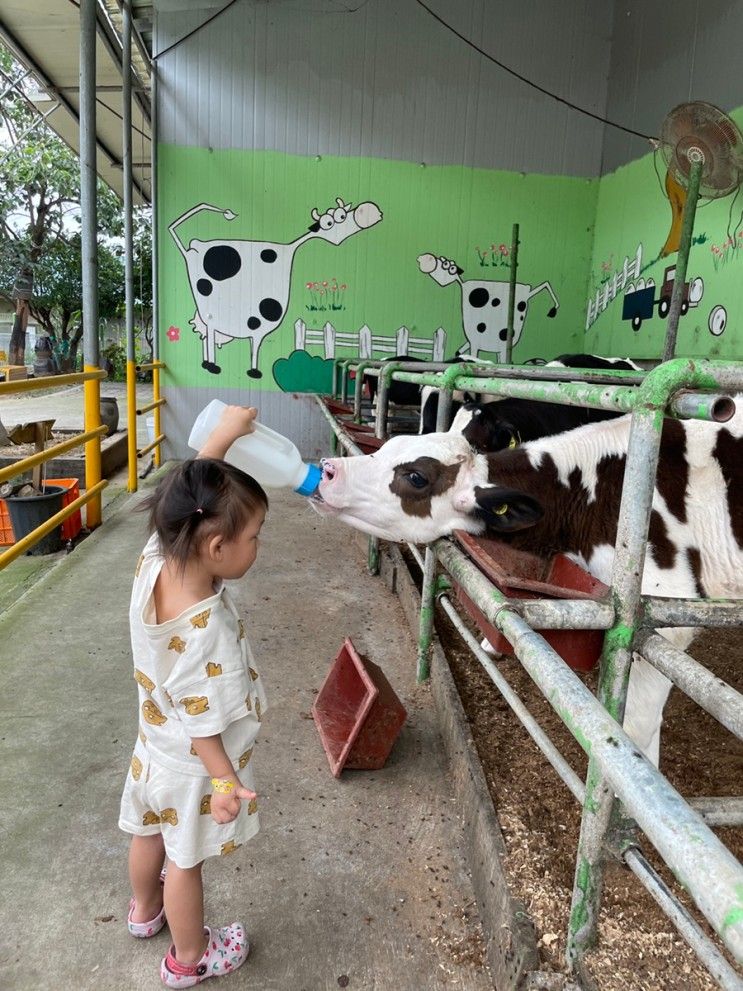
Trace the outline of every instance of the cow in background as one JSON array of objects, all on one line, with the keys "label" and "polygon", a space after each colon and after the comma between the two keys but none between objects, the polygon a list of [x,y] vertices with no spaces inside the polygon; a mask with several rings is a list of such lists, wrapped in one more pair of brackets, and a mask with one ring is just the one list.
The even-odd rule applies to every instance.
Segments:
[{"label": "cow in background", "polygon": [[[495,396],[454,393],[452,405],[452,431],[464,432],[469,423],[473,424],[468,439],[480,452],[495,451],[509,445],[511,438],[518,435],[525,440],[562,432],[584,424],[620,415],[609,411],[588,409],[521,399],[499,399]],[[630,358],[610,358],[580,353],[562,355],[541,367],[562,367],[582,369],[618,369],[642,371]],[[438,408],[438,390],[424,386],[421,398],[420,433],[435,433]],[[460,357],[460,361],[475,359]],[[500,429],[499,420],[505,425]],[[476,417],[480,423],[474,425]]]}]

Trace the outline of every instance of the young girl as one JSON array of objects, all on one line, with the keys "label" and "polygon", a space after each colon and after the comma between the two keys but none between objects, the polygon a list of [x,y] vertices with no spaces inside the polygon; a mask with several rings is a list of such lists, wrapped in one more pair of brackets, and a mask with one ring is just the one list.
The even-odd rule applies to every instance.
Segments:
[{"label": "young girl", "polygon": [[[129,933],[140,938],[156,935],[167,921],[173,942],[161,965],[161,977],[166,987],[185,988],[236,969],[246,960],[249,946],[241,923],[213,929],[204,926],[201,867],[205,857],[229,854],[257,832],[259,827],[250,756],[267,704],[241,619],[223,583],[243,576],[256,560],[259,533],[268,507],[266,494],[254,479],[221,460],[236,438],[251,431],[257,410],[229,406],[198,457],[171,469],[148,500],[152,534],[137,565],[130,610],[131,640],[139,700],[139,732],[121,801],[120,828],[132,835],[128,865],[133,893],[128,918]],[[169,869],[160,873],[166,856]]]}]

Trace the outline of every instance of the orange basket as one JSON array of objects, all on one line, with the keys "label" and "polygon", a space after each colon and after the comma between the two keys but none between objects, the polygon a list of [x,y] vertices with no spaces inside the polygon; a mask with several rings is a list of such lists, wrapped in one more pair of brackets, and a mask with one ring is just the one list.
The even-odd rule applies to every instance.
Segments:
[{"label": "orange basket", "polygon": [[0,499],[0,547],[5,546],[9,546],[15,543],[15,537],[13,531],[12,525],[6,503],[4,499]]},{"label": "orange basket", "polygon": [[[62,498],[62,506],[64,508],[80,496],[78,478],[46,478],[46,484],[62,487],[66,490]],[[80,510],[78,510],[62,522],[61,536],[63,541],[75,539],[79,534],[82,528],[82,519]]]},{"label": "orange basket", "polygon": [[[14,545],[15,538],[10,517],[5,500],[0,498],[0,547]],[[62,498],[62,504],[63,508],[80,496],[78,478],[51,479],[47,478],[46,483],[64,488],[65,492]],[[62,523],[61,536],[63,540],[76,539],[82,528],[82,518],[79,510],[69,517]]]}]

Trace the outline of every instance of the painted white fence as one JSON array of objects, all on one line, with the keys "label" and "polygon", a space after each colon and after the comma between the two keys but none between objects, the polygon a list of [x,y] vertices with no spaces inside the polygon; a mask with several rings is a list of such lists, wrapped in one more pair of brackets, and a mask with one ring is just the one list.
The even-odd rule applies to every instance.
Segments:
[{"label": "painted white fence", "polygon": [[589,329],[598,317],[607,307],[610,301],[622,294],[629,280],[639,277],[642,261],[642,244],[639,244],[635,256],[631,261],[626,255],[622,266],[595,292],[594,298],[588,299],[585,329]]},{"label": "painted white fence", "polygon": [[295,323],[295,350],[307,350],[311,347],[319,347],[323,349],[325,358],[335,358],[338,350],[349,351],[361,359],[383,358],[392,355],[407,355],[437,362],[444,361],[447,336],[446,331],[439,326],[432,338],[411,337],[408,328],[402,326],[392,335],[374,335],[368,326],[364,325],[356,332],[338,332],[330,322],[326,322],[321,329],[308,328],[303,320],[297,319]]}]

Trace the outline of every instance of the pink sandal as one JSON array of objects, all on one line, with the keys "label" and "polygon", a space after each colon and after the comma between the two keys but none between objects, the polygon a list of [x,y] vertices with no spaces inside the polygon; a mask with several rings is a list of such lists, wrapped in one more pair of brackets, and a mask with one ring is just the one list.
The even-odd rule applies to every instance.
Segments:
[{"label": "pink sandal", "polygon": [[136,938],[149,938],[155,935],[161,931],[166,921],[165,916],[164,905],[156,917],[149,922],[139,923],[132,921],[132,915],[135,908],[135,901],[132,897],[130,901],[127,925],[129,933]]},{"label": "pink sandal", "polygon": [[169,950],[161,965],[161,979],[166,986],[173,988],[185,988],[192,987],[211,977],[226,975],[240,967],[246,961],[249,951],[249,946],[242,923],[233,923],[232,925],[213,930],[206,926],[204,931],[208,938],[207,947],[202,957],[193,965],[184,965],[175,958],[173,945]]},{"label": "pink sandal", "polygon": [[[130,900],[127,922],[128,931],[134,938],[149,938],[160,932],[165,924],[166,920],[163,906],[157,916],[152,921],[141,923],[132,922],[132,916],[135,906],[135,898]],[[164,883],[167,868],[163,868],[160,875],[160,884]]]}]

